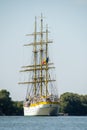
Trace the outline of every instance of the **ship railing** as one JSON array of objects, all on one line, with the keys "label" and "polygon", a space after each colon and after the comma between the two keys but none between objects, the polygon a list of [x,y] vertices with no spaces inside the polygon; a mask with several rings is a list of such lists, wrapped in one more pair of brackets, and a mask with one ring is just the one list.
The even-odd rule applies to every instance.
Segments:
[{"label": "ship railing", "polygon": [[49,95],[47,99],[48,99],[53,102],[57,102],[58,100],[58,96],[54,95]]}]

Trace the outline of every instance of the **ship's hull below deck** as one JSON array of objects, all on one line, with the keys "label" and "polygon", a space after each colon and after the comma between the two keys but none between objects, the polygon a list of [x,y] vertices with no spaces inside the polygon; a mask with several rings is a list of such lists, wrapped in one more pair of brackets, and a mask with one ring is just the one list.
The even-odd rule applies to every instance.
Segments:
[{"label": "ship's hull below deck", "polygon": [[32,104],[29,106],[24,106],[24,116],[57,116],[58,114],[59,104],[56,102],[51,103],[53,102],[39,102],[41,103]]}]

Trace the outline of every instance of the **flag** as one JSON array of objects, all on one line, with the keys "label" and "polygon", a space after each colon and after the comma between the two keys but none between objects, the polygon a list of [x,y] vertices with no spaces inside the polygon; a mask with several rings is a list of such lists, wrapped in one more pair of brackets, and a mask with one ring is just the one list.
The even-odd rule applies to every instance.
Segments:
[{"label": "flag", "polygon": [[46,60],[45,58],[42,62],[42,64],[46,64]]},{"label": "flag", "polygon": [[48,63],[49,59],[49,57],[46,58],[46,63]]},{"label": "flag", "polygon": [[45,58],[44,58],[42,62],[42,64],[44,64],[48,63],[49,59],[49,57]]}]

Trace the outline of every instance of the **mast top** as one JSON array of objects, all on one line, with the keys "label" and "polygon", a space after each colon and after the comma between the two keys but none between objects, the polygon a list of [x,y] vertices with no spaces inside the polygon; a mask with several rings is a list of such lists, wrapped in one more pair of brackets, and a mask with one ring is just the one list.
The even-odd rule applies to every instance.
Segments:
[{"label": "mast top", "polygon": [[41,12],[41,16],[39,17],[41,20],[41,21],[45,18]]}]

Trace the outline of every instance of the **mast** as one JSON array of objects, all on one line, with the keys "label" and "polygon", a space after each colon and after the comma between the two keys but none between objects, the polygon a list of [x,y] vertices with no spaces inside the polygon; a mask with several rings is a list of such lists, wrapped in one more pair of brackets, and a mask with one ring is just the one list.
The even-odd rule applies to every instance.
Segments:
[{"label": "mast", "polygon": [[36,74],[36,66],[37,54],[36,42],[37,38],[37,34],[36,33],[37,29],[37,25],[36,16],[35,19],[35,23],[34,36],[34,47],[33,45],[34,52],[33,50],[34,54],[34,83],[35,81],[34,86],[34,94],[36,97],[36,79],[37,81]]},{"label": "mast", "polygon": [[40,48],[40,62],[41,66],[40,75],[40,83],[41,81],[40,88],[40,94],[42,97],[42,77],[43,79],[42,74],[42,60],[43,50],[42,46],[43,48],[42,43],[43,45],[43,17],[41,13],[41,35]]},{"label": "mast", "polygon": [[[48,26],[46,26],[46,59],[48,56]],[[48,63],[46,61],[46,98],[47,96],[48,84]]]}]

